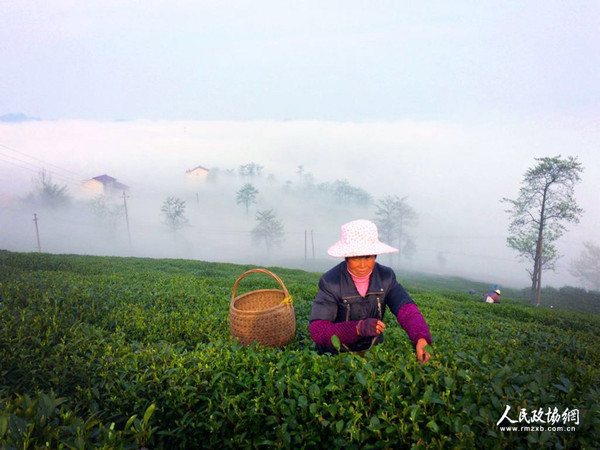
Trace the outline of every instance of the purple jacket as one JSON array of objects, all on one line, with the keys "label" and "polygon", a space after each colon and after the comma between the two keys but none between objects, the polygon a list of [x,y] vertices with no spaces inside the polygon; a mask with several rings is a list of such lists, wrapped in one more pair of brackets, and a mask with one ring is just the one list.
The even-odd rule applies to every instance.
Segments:
[{"label": "purple jacket", "polygon": [[500,303],[500,299],[498,294],[495,292],[490,292],[485,294],[484,293],[483,300],[485,302],[487,302],[487,298],[490,297],[493,301],[493,303]]},{"label": "purple jacket", "polygon": [[[431,344],[430,330],[414,301],[402,286],[397,282],[393,269],[376,263],[370,278],[368,290],[364,298],[359,294],[353,281],[347,270],[346,262],[344,261],[324,274],[319,281],[319,289],[313,303],[310,315],[310,332],[319,352],[336,352],[331,343],[331,337],[336,334],[346,350],[357,351],[368,349],[374,338],[358,336],[356,332],[356,326],[359,320],[370,318],[382,320],[387,308],[392,312],[413,343],[424,337]],[[383,333],[375,341],[376,345],[383,341]]]}]

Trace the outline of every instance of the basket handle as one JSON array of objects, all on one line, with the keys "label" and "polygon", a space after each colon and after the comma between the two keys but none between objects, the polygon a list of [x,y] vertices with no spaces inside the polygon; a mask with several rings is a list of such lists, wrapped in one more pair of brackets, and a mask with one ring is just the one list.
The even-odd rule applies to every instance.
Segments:
[{"label": "basket handle", "polygon": [[263,273],[269,275],[275,279],[279,283],[283,290],[285,295],[285,299],[290,298],[289,293],[287,289],[281,279],[277,275],[265,269],[256,268],[258,269],[252,269],[247,271],[240,276],[236,281],[233,287],[231,299],[231,303],[235,299],[237,288],[241,280],[248,275],[252,273]]}]

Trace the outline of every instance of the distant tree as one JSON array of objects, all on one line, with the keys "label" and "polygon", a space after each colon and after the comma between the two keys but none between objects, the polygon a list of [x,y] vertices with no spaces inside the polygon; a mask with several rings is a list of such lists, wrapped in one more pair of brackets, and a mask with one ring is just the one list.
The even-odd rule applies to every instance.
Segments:
[{"label": "distant tree", "polygon": [[247,164],[239,166],[239,173],[241,176],[248,177],[260,176],[264,167],[260,165],[253,162]]},{"label": "distant tree", "polygon": [[347,180],[336,180],[332,186],[334,195],[337,201],[347,204],[355,203],[356,204],[366,204],[371,202],[372,198],[365,190],[351,185]]},{"label": "distant tree", "polygon": [[51,173],[43,169],[38,172],[37,178],[33,178],[32,182],[34,186],[34,193],[29,196],[30,200],[41,205],[48,206],[52,208],[57,208],[65,206],[69,203],[70,199],[68,193],[68,189],[66,185],[60,186],[53,182]]},{"label": "distant tree", "polygon": [[281,246],[284,235],[284,227],[280,220],[278,220],[272,209],[268,210],[258,211],[256,216],[257,224],[255,228],[251,232],[254,243],[258,245],[264,243],[268,254],[271,250],[274,246]]},{"label": "distant tree", "polygon": [[259,192],[252,184],[246,183],[239,191],[238,189],[236,200],[238,204],[245,204],[246,213],[248,213],[249,208],[250,204],[256,203],[256,197]]},{"label": "distant tree", "polygon": [[296,172],[299,177],[299,185],[298,183],[299,189],[306,191],[311,191],[314,187],[314,180],[315,182],[314,176],[310,173],[306,171],[303,165],[299,165]]},{"label": "distant tree", "polygon": [[439,266],[442,268],[446,267],[447,263],[447,260],[444,254],[445,253],[439,252],[437,256],[437,261]]},{"label": "distant tree", "polygon": [[217,167],[213,167],[209,172],[207,176],[207,181],[213,183],[218,181],[220,177],[221,171],[221,169]]},{"label": "distant tree", "polygon": [[351,185],[347,180],[336,180],[331,183],[321,183],[317,186],[317,190],[322,193],[332,196],[334,201],[340,204],[347,205],[355,204],[360,205],[366,205],[372,202],[372,197],[369,193],[362,189]]},{"label": "distant tree", "polygon": [[564,222],[578,222],[583,211],[577,204],[574,197],[574,187],[580,180],[580,174],[584,169],[576,158],[570,157],[564,159],[559,156],[536,158],[537,165],[526,172],[519,193],[519,197],[515,200],[505,198],[501,200],[512,206],[507,211],[511,216],[507,245],[516,250],[522,259],[530,261],[534,267],[528,271],[532,282],[530,300],[532,304],[539,305],[541,300],[541,290],[542,270],[547,269],[554,270],[555,261],[560,257],[553,243],[560,238],[566,229]]},{"label": "distant tree", "polygon": [[161,212],[165,219],[165,224],[174,232],[178,230],[187,224],[188,220],[185,216],[185,210],[186,206],[184,201],[176,197],[170,196],[162,203]]},{"label": "distant tree", "polygon": [[388,196],[378,202],[375,214],[376,216],[375,222],[377,225],[380,236],[384,241],[392,244],[395,239],[395,235],[394,231],[396,226],[396,220],[397,212],[395,208],[395,202],[394,197]]},{"label": "distant tree", "polygon": [[585,249],[582,252],[579,258],[572,263],[570,273],[592,288],[593,290],[600,291],[600,246],[592,242],[584,242]]},{"label": "distant tree", "polygon": [[90,201],[89,206],[92,212],[100,222],[104,225],[113,233],[116,231],[118,220],[124,215],[123,206],[112,202],[104,195],[99,195]]},{"label": "distant tree", "polygon": [[407,201],[407,197],[400,198],[395,195],[390,195],[380,200],[377,205],[375,222],[383,239],[393,245],[395,243],[401,251],[401,255],[408,256],[414,253],[415,249],[414,241],[408,230],[412,226],[416,223],[417,215],[413,208],[408,205]]}]

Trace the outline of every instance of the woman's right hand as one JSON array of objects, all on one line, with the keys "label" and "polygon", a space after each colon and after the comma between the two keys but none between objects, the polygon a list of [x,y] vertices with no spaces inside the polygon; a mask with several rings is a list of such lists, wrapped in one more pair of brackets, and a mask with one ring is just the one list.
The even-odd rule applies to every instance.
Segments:
[{"label": "woman's right hand", "polygon": [[357,334],[360,336],[375,336],[381,334],[384,330],[386,325],[382,321],[375,318],[367,318],[359,321],[357,325]]}]

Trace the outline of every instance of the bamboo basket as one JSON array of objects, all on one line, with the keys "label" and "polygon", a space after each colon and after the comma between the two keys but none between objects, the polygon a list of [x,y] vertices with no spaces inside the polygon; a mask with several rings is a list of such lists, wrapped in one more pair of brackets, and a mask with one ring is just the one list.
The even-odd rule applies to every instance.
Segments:
[{"label": "bamboo basket", "polygon": [[[233,287],[230,305],[230,327],[231,335],[239,340],[242,345],[249,345],[256,341],[260,344],[272,347],[283,347],[294,338],[296,325],[294,309],[290,295],[281,279],[271,272],[264,269],[253,269],[244,273],[238,278]],[[264,273],[276,279],[282,289],[265,289],[253,291],[236,296],[236,292],[240,281],[248,275],[255,273]]]}]

